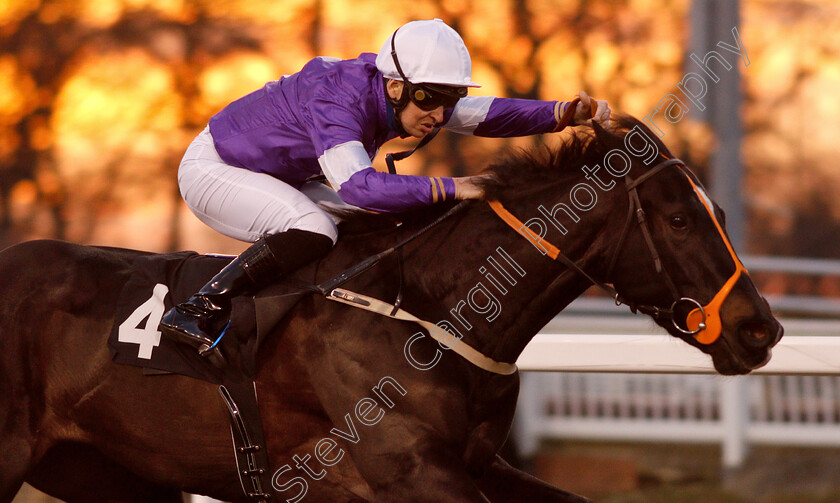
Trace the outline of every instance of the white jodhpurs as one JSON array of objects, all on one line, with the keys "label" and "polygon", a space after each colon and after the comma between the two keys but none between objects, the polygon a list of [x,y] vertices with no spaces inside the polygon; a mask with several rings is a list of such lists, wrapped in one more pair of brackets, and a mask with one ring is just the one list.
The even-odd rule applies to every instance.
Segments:
[{"label": "white jodhpurs", "polygon": [[242,241],[255,242],[260,236],[297,229],[319,233],[328,236],[335,243],[337,239],[337,228],[333,219],[315,203],[320,202],[340,206],[344,204],[334,190],[322,184],[314,182],[307,183],[299,190],[269,175],[227,165],[219,156],[215,148],[208,126],[190,144],[180,164],[178,175],[178,181],[181,194],[187,205],[200,220],[215,230],[225,235]]}]

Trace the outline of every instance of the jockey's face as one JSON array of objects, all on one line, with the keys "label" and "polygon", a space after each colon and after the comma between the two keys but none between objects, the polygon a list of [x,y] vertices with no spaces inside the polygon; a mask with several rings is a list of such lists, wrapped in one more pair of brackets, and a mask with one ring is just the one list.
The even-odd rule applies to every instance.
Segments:
[{"label": "jockey's face", "polygon": [[[416,104],[409,100],[405,108],[398,114],[397,118],[400,122],[407,133],[412,136],[417,138],[421,138],[430,132],[435,124],[443,122],[444,111],[444,107],[440,106],[432,110],[428,111],[420,109]],[[403,83],[399,81],[389,80],[387,87],[388,93],[393,99],[398,99],[402,92]]]},{"label": "jockey's face", "polygon": [[406,107],[399,113],[399,119],[407,133],[416,138],[421,138],[433,130],[434,125],[443,121],[443,117],[444,107],[440,106],[433,110],[429,111],[425,111],[416,106],[414,103],[409,101]]}]

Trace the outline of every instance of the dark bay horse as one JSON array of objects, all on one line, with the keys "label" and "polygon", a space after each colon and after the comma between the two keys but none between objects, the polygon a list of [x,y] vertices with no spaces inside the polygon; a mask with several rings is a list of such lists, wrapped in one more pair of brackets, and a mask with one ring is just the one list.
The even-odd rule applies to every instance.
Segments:
[{"label": "dark bay horse", "polygon": [[[404,247],[402,268],[390,257],[344,287],[383,300],[393,299],[402,283],[405,311],[448,329],[485,356],[499,362],[514,362],[535,333],[592,284],[588,278],[614,286],[621,300],[646,313],[675,336],[709,354],[720,374],[743,374],[765,363],[783,331],[732,251],[722,227],[723,216],[692,176],[642,123],[624,117],[613,132],[583,130],[556,152],[514,154],[488,168],[497,176],[484,187],[521,225],[504,222],[486,202],[475,201]],[[583,502],[587,499],[559,490],[509,466],[496,454],[508,434],[518,393],[519,377],[480,370],[412,324],[384,317],[311,295],[297,304],[260,350],[257,384],[277,500],[325,502]],[[0,502],[9,503],[24,481],[67,502],[177,502],[182,490],[228,501],[246,501],[233,462],[229,422],[215,385],[182,376],[144,376],[139,368],[113,364],[105,342],[114,320],[116,298],[130,275],[130,262],[142,252],[41,241],[18,244],[0,253]],[[306,269],[321,281],[386,248],[440,216],[446,207],[399,215],[402,226],[392,226],[389,215],[349,217],[333,254]],[[582,270],[549,258],[552,244]]]}]

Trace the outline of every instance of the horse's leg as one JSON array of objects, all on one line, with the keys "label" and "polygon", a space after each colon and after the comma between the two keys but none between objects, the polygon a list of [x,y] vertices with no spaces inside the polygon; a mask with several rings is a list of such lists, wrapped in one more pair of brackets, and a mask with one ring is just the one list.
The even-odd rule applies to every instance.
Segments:
[{"label": "horse's leg", "polygon": [[21,384],[28,377],[20,374],[19,369],[10,370],[3,360],[4,352],[9,346],[0,345],[0,403],[0,503],[8,503],[12,501],[22,485],[26,475],[35,461],[33,447],[35,440],[30,426],[31,422],[30,410],[27,406],[27,392]]},{"label": "horse's leg", "polygon": [[558,489],[535,477],[514,468],[504,461],[501,457],[497,456],[493,463],[476,479],[476,483],[487,498],[493,503],[501,503],[525,501],[532,503],[592,503],[589,499]]},{"label": "horse's leg", "polygon": [[182,503],[181,490],[157,485],[140,478],[101,454],[95,449],[87,445],[75,443],[63,443],[55,446],[49,450],[26,478],[27,482],[34,487],[50,495],[69,503],[141,503],[145,502],[166,503]]},{"label": "horse's leg", "polygon": [[[15,336],[17,332],[9,327],[7,320],[11,319],[9,298],[21,295],[20,291],[15,291],[8,297],[0,288],[0,367],[0,503],[8,503],[12,501],[22,485],[26,475],[34,462],[36,440],[34,431],[39,417],[31,404],[40,402],[37,398],[31,398],[29,385],[33,380],[21,362],[25,353],[21,349],[21,344]],[[3,285],[9,281],[3,277]],[[0,271],[2,271],[2,260],[0,260]]]},{"label": "horse's leg", "polygon": [[9,503],[13,500],[23,483],[31,462],[31,450],[28,443],[19,437],[13,436],[3,438],[4,433],[0,433],[0,469],[0,503]]},{"label": "horse's leg", "polygon": [[[431,441],[427,439],[406,438],[408,445],[401,445],[386,438],[371,436],[364,441],[373,448],[350,451],[353,459],[360,472],[374,492],[374,500],[379,503],[401,503],[408,501],[415,503],[491,503],[488,499],[483,495],[468,473],[461,458],[443,443]],[[390,432],[399,432],[412,431],[411,426],[395,425],[395,428],[383,428]]]}]

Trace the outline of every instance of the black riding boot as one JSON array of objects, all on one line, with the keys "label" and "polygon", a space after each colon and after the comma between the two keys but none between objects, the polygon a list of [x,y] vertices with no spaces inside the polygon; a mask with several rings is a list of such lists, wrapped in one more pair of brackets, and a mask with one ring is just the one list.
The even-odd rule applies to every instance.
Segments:
[{"label": "black riding boot", "polygon": [[232,298],[239,295],[253,294],[281,277],[326,254],[332,247],[331,239],[321,234],[295,229],[285,232],[262,237],[225,267],[187,301],[172,308],[163,317],[160,324],[161,335],[196,348],[202,356],[212,355],[220,361],[222,356],[213,345],[229,318]]}]

